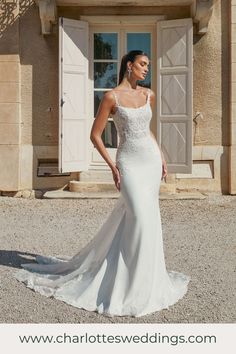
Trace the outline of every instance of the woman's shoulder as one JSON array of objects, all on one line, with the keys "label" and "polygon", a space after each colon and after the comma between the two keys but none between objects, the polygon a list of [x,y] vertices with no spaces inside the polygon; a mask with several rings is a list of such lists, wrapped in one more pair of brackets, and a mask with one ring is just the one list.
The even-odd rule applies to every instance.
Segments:
[{"label": "woman's shoulder", "polygon": [[140,85],[136,86],[141,90],[143,90],[145,94],[151,93],[149,94],[151,95],[155,95],[153,90],[147,87],[139,86]]},{"label": "woman's shoulder", "polygon": [[113,102],[115,98],[114,95],[113,91],[114,89],[111,90],[107,91],[106,91],[103,96],[103,100],[104,99],[107,101]]},{"label": "woman's shoulder", "polygon": [[148,94],[149,92],[150,96],[150,97],[154,97],[155,95],[154,91],[152,89],[148,88],[146,88],[146,93]]}]

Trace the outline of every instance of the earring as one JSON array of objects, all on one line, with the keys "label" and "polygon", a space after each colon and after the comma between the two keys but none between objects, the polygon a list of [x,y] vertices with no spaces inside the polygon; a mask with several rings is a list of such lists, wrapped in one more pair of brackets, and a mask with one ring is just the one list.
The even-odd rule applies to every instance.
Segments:
[{"label": "earring", "polygon": [[130,79],[131,74],[132,70],[133,69],[128,68],[128,78]]}]

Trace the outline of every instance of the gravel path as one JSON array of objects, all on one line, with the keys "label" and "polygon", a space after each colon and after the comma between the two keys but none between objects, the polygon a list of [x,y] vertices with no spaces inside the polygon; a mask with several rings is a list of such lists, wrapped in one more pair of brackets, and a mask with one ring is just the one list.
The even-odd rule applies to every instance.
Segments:
[{"label": "gravel path", "polygon": [[28,199],[18,198],[0,197],[0,240],[1,244],[0,257],[0,298],[1,306],[0,323],[236,323],[236,303],[235,299],[236,287],[236,196],[209,195],[205,200],[161,200],[160,203],[166,263],[167,269],[180,271],[191,276],[188,293],[171,308],[138,318],[126,317],[120,317],[108,318],[98,314],[73,307],[56,299],[47,298],[33,291],[17,281],[12,274],[20,267],[20,263],[32,258],[37,254],[46,255],[67,255],[72,256],[92,238],[110,212],[117,200],[113,199],[96,200],[94,199],[60,200]]}]

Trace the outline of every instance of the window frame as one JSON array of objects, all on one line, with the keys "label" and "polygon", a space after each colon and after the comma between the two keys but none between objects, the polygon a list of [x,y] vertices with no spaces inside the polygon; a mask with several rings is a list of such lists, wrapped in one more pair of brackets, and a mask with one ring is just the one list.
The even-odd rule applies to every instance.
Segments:
[{"label": "window frame", "polygon": [[[156,66],[155,64],[157,59],[156,38],[156,26],[157,22],[166,18],[166,16],[159,15],[161,16],[82,16],[80,18],[89,22],[89,99],[90,113],[89,126],[91,130],[94,118],[94,83],[93,79],[94,75],[94,62],[93,43],[94,33],[118,33],[118,55],[117,62],[119,71],[119,65],[122,55],[125,53],[127,42],[126,32],[143,33],[151,33],[151,51],[152,57],[150,61],[152,64],[152,68],[151,87],[155,90],[157,86],[157,78]],[[91,157],[89,169],[103,169],[108,170],[109,168],[96,149],[91,143],[90,155]],[[113,148],[107,148],[107,151],[114,161],[117,149]],[[156,129],[157,124],[156,120],[155,109],[154,111],[151,125],[153,125],[153,129]],[[113,120],[110,116],[107,120]],[[106,21],[109,17],[109,22]]]}]

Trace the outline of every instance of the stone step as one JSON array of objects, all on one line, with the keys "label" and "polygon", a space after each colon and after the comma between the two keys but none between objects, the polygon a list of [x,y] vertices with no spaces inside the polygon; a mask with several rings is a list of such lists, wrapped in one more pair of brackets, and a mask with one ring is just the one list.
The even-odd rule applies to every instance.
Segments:
[{"label": "stone step", "polygon": [[79,181],[75,181],[73,180],[68,183],[68,187],[70,192],[76,192],[80,193],[89,192],[117,192],[117,190],[114,183],[112,182],[103,182]]},{"label": "stone step", "polygon": [[[51,191],[48,191],[44,194],[42,198],[45,199],[111,199],[115,199],[119,198],[120,194],[119,192],[114,193],[110,192],[72,192],[64,190],[55,190]],[[168,199],[172,200],[197,199],[206,199],[207,197],[208,196],[199,192],[179,192],[177,193],[160,193],[159,198],[160,200],[164,200]]]},{"label": "stone step", "polygon": [[[120,192],[116,188],[113,182],[89,182],[75,181],[71,181],[68,186],[70,190],[65,190],[61,189],[48,191],[42,195],[44,199],[79,199],[96,199],[117,198],[120,196]],[[162,182],[161,185],[159,199],[205,199],[207,196],[203,194],[198,191],[184,191],[168,188],[164,185],[168,183]]]},{"label": "stone step", "polygon": [[[117,191],[114,182],[106,182],[78,181],[73,181],[73,180],[69,182],[68,187],[70,192],[74,192],[83,193],[91,192],[95,193],[100,192],[112,192],[116,193]],[[160,189],[160,193],[175,193],[176,189],[175,184],[172,184],[161,181]]]}]

